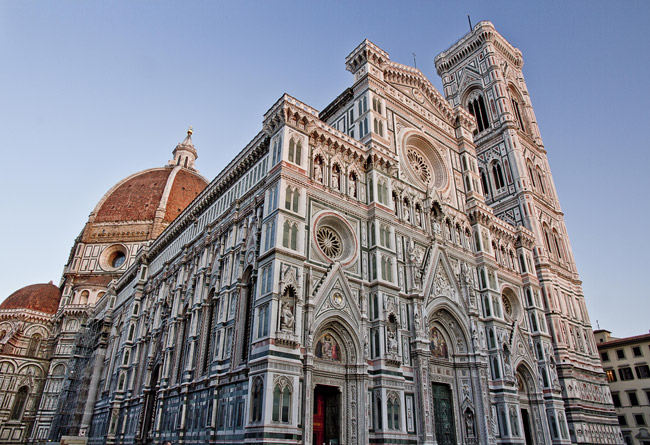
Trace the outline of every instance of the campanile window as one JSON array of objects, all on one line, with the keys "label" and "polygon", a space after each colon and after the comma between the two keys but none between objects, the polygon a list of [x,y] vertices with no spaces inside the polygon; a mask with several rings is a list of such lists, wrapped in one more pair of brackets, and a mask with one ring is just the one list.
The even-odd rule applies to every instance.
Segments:
[{"label": "campanile window", "polygon": [[478,95],[475,99],[471,100],[468,104],[468,110],[476,119],[478,129],[476,130],[474,134],[478,134],[486,129],[490,126],[484,102],[482,95]]}]

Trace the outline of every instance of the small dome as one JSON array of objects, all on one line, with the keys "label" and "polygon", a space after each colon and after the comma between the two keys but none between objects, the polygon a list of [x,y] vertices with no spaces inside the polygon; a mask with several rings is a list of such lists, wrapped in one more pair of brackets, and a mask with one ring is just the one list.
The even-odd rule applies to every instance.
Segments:
[{"label": "small dome", "polygon": [[39,311],[44,313],[53,314],[57,311],[61,297],[61,292],[58,287],[51,283],[34,284],[22,288],[12,294],[0,304],[0,310],[22,309]]}]

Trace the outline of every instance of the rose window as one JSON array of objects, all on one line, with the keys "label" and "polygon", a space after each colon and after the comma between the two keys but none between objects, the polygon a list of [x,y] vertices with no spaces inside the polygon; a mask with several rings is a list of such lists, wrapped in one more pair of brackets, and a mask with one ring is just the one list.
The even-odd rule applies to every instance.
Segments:
[{"label": "rose window", "polygon": [[329,227],[325,226],[319,228],[316,234],[316,239],[321,250],[328,258],[333,259],[338,258],[342,252],[342,243],[338,234],[332,229]]},{"label": "rose window", "polygon": [[426,184],[430,183],[431,177],[431,172],[429,167],[423,156],[413,149],[411,148],[407,148],[407,158],[411,167],[420,180]]},{"label": "rose window", "polygon": [[504,296],[503,295],[502,300],[505,313],[509,316],[512,316],[512,307],[509,300]]}]

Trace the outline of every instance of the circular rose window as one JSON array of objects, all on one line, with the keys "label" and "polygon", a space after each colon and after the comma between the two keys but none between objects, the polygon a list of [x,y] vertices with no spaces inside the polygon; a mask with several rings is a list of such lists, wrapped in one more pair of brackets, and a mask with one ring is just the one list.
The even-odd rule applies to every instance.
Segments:
[{"label": "circular rose window", "polygon": [[342,245],[340,237],[332,228],[325,226],[318,228],[316,235],[317,243],[324,254],[331,259],[336,259],[341,256],[342,250],[341,245]]},{"label": "circular rose window", "polygon": [[448,176],[445,162],[439,152],[427,138],[423,135],[410,133],[405,139],[403,143],[400,155],[402,164],[407,175],[411,177],[415,185],[420,185],[427,189],[432,188],[438,190],[443,190],[448,184]]},{"label": "circular rose window", "polygon": [[353,229],[348,222],[344,218],[333,212],[325,211],[315,218],[313,236],[313,240],[316,246],[315,250],[323,257],[331,262],[338,261],[345,265],[351,264],[356,257],[357,247],[357,240]]},{"label": "circular rose window", "polygon": [[423,156],[412,148],[408,146],[407,151],[407,158],[414,172],[422,182],[428,185],[431,179],[431,170],[428,164],[425,160]]}]

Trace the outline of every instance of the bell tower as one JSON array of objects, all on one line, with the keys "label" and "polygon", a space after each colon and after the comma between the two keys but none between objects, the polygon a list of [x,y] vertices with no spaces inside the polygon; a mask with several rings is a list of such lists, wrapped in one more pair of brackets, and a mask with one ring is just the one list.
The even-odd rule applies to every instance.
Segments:
[{"label": "bell tower", "polygon": [[[452,105],[464,108],[476,118],[475,142],[482,188],[486,203],[492,207],[496,216],[515,226],[522,225],[535,233],[534,268],[542,289],[546,319],[554,351],[549,351],[551,375],[557,375],[557,382],[548,382],[544,397],[546,406],[565,411],[571,443],[601,443],[596,439],[604,424],[618,442],[622,440],[608,386],[600,362],[588,315],[581,285],[544,146],[523,74],[523,54],[503,38],[489,21],[481,21],[465,36],[435,58],[436,71],[442,78],[444,93]],[[552,434],[556,423],[558,444],[563,442],[563,419],[549,418]]]}]

